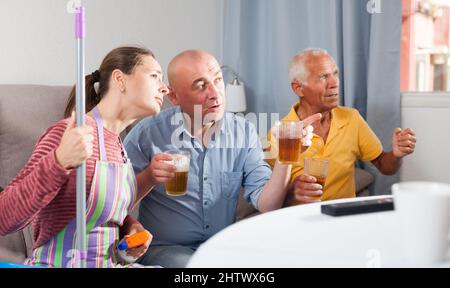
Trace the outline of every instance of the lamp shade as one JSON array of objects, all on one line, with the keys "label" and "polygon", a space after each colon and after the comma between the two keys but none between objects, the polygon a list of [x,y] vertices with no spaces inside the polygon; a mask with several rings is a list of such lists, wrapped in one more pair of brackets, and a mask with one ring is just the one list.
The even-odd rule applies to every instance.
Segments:
[{"label": "lamp shade", "polygon": [[247,107],[246,103],[245,88],[243,82],[238,82],[240,83],[227,83],[225,90],[226,104],[226,111],[235,113],[238,112],[242,112],[246,111]]}]

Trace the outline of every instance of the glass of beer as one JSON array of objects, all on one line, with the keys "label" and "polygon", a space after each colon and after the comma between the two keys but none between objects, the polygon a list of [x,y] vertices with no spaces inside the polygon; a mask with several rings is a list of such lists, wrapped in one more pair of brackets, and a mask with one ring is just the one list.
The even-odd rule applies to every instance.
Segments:
[{"label": "glass of beer", "polygon": [[[321,185],[323,190],[325,186],[326,179],[329,165],[329,160],[318,158],[305,158],[304,161],[304,174],[306,175],[315,177],[317,180],[316,184],[317,183]],[[316,197],[319,198],[321,197]]]},{"label": "glass of beer", "polygon": [[298,164],[300,161],[301,151],[302,145],[301,140],[303,125],[302,121],[287,121],[283,120],[277,123],[278,131],[278,159],[280,163],[287,164]]},{"label": "glass of beer", "polygon": [[186,151],[167,151],[166,154],[170,154],[173,159],[165,162],[171,164],[176,167],[175,176],[171,179],[165,183],[166,194],[172,196],[181,196],[186,194],[187,190],[188,177],[190,161],[190,153]]}]

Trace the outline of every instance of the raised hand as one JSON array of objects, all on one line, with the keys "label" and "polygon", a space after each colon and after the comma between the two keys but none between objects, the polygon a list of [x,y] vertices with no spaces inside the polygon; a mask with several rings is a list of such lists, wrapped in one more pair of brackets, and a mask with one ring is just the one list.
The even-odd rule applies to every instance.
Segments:
[{"label": "raised hand", "polygon": [[395,128],[393,134],[392,139],[392,143],[393,155],[396,157],[400,158],[410,154],[414,152],[416,143],[416,140],[415,133],[412,129],[408,128],[403,130],[400,128]]}]

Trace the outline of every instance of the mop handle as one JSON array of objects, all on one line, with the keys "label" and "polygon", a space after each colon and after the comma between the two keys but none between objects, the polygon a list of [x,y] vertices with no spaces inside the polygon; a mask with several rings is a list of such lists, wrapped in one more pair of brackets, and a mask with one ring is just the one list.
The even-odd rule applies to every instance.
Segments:
[{"label": "mop handle", "polygon": [[85,38],[85,18],[84,7],[81,6],[76,8],[76,24],[75,35],[77,39],[80,39]]},{"label": "mop handle", "polygon": [[[76,110],[77,126],[81,126],[85,124],[85,84],[84,67],[85,63],[84,49],[85,27],[85,19],[84,9],[81,5],[75,8],[75,36],[77,40],[77,76],[76,99]],[[79,267],[82,268],[86,268],[87,249],[86,232],[86,165],[84,161],[77,169],[77,185],[76,189],[77,217],[77,249],[79,253],[80,260]]]}]

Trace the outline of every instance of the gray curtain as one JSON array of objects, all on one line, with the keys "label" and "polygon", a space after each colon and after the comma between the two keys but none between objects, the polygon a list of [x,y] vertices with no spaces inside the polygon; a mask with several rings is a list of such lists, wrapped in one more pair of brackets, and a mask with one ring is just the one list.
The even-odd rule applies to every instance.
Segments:
[{"label": "gray curtain", "polygon": [[[309,47],[320,47],[326,49],[336,60],[340,68],[341,76],[341,105],[357,108],[381,140],[385,150],[390,150],[392,129],[400,125],[400,47],[401,25],[401,0],[373,0],[375,10],[368,11],[368,0],[224,0],[224,8],[223,63],[235,68],[245,83],[248,103],[248,112],[265,113],[279,112],[281,116],[287,113],[297,97],[290,89],[287,67],[291,57],[299,51]],[[399,180],[398,176],[381,177],[373,166],[366,164],[366,169],[372,172],[377,177],[376,184],[371,189],[374,194],[390,193],[390,186]]]}]

